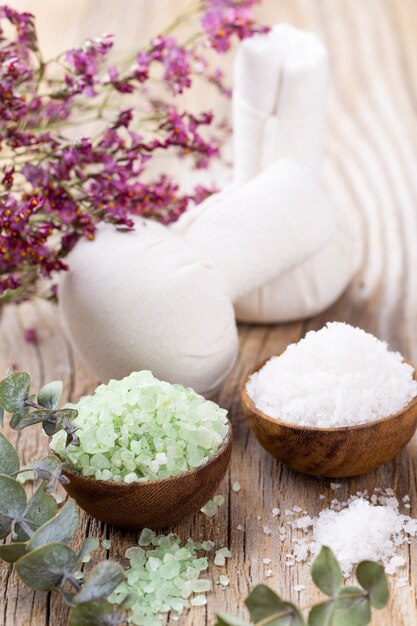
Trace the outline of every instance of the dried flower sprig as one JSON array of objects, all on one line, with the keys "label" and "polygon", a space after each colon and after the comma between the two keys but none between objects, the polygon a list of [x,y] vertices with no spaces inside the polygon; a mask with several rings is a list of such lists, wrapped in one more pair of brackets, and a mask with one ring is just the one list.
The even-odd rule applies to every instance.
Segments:
[{"label": "dried flower sprig", "polygon": [[[198,203],[214,190],[201,186],[188,193],[181,190],[178,182],[166,175],[150,174],[149,165],[167,152],[192,159],[194,167],[206,169],[212,159],[220,156],[221,134],[215,128],[211,112],[194,114],[181,110],[175,101],[176,96],[190,88],[198,76],[215,85],[225,94],[229,93],[219,70],[210,68],[204,52],[208,47],[222,53],[229,50],[233,37],[243,39],[266,29],[256,24],[252,7],[260,0],[194,0],[190,8],[176,19],[172,25],[129,58],[115,66],[107,58],[114,42],[110,35],[88,40],[80,47],[67,51],[48,61],[44,59],[38,44],[34,18],[31,14],[17,11],[6,5],[0,7],[0,119],[2,123],[0,138],[2,169],[0,176],[0,302],[18,301],[32,297],[39,291],[38,278],[48,278],[67,267],[64,258],[81,237],[93,239],[97,223],[101,221],[113,223],[120,228],[132,228],[131,215],[149,217],[167,223],[177,219],[191,204]],[[175,35],[176,29],[189,20],[196,25],[195,32],[182,44]],[[6,20],[15,28],[15,35],[9,38],[1,28]],[[73,135],[77,126],[82,134]]]}]

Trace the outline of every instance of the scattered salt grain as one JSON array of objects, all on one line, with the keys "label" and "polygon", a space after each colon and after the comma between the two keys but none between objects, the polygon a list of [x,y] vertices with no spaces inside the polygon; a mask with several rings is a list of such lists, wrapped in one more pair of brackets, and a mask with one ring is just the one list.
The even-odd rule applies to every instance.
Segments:
[{"label": "scattered salt grain", "polygon": [[111,541],[107,539],[103,539],[105,540],[102,540],[102,546],[105,550],[109,550],[111,547]]},{"label": "scattered salt grain", "polygon": [[302,509],[301,507],[295,505],[295,506],[292,507],[292,511],[298,513],[299,513],[303,510]]},{"label": "scattered salt grain", "polygon": [[229,586],[229,577],[225,575],[220,575],[219,580],[219,584],[225,587]]},{"label": "scattered salt grain", "polygon": [[271,563],[271,559],[269,558],[264,558],[263,560],[263,564],[268,565]]},{"label": "scattered salt grain", "polygon": [[215,554],[214,563],[215,565],[220,566],[220,567],[225,565],[226,559],[226,558],[230,558],[232,555],[230,551],[227,547],[223,547],[223,548],[218,549]]},{"label": "scattered salt grain", "polygon": [[239,492],[241,488],[240,482],[236,481],[232,484],[232,490],[235,492]]},{"label": "scattered salt grain", "polygon": [[395,586],[398,588],[399,588],[407,586],[408,582],[408,579],[406,578],[399,578],[397,581]]},{"label": "scattered salt grain", "polygon": [[239,525],[235,528],[237,528],[237,530],[241,531],[239,530],[243,530],[243,526],[241,524],[237,524]]},{"label": "scattered salt grain", "polygon": [[271,569],[267,569],[265,573],[266,578],[267,577],[271,577],[273,574],[273,570]]},{"label": "scattered salt grain", "polygon": [[[399,502],[393,495],[393,489],[375,491],[376,500],[363,492],[363,496],[353,495],[345,503],[333,499],[329,508],[325,509],[315,519],[308,516],[299,517],[286,522],[294,529],[301,529],[305,537],[293,536],[292,551],[286,556],[286,564],[290,566],[314,556],[318,553],[323,545],[330,547],[339,561],[344,575],[349,576],[353,568],[359,561],[368,559],[382,562],[388,575],[393,574],[406,563],[404,558],[398,554],[399,547],[410,542],[410,537],[417,536],[417,520],[399,512]],[[310,539],[305,535],[311,530]]]},{"label": "scattered salt grain", "polygon": [[399,353],[388,351],[387,344],[362,330],[343,323],[333,322],[318,331],[310,331],[299,343],[288,346],[283,354],[272,358],[248,379],[247,392],[257,407],[269,416],[291,423],[319,427],[346,426],[374,421],[396,412],[409,403],[417,394],[417,383],[413,378],[413,368],[405,362]]},{"label": "scattered salt grain", "polygon": [[293,590],[297,592],[300,592],[306,589],[305,585],[300,584],[297,584],[293,585]]},{"label": "scattered salt grain", "polygon": [[332,490],[336,490],[340,488],[341,487],[341,483],[336,483],[332,482],[330,483],[330,487]]},{"label": "scattered salt grain", "polygon": [[323,494],[319,494],[319,500],[325,500],[325,495]]},{"label": "scattered salt grain", "polygon": [[66,433],[62,430],[55,434],[51,442],[52,449],[65,461],[82,474],[102,480],[112,480],[118,482],[131,482],[157,480],[175,476],[205,464],[220,448],[229,430],[226,411],[213,402],[206,400],[191,389],[161,381],[154,377],[150,371],[133,372],[123,380],[112,380],[106,385],[100,385],[93,395],[83,397],[76,405],[66,405],[79,411],[74,423],[81,428],[77,433],[80,445],[66,446]]},{"label": "scattered salt grain", "polygon": [[270,528],[266,526],[264,526],[263,529],[264,534],[267,535],[271,535],[272,532]]},{"label": "scattered salt grain", "polygon": [[279,515],[280,513],[280,509],[276,507],[275,506],[272,510],[272,516],[275,517]]},{"label": "scattered salt grain", "polygon": [[199,577],[208,567],[208,558],[199,556],[199,552],[204,549],[203,544],[189,540],[183,544],[177,535],[159,535],[148,529],[143,529],[138,543],[146,548],[134,546],[126,550],[125,556],[130,560],[130,566],[126,573],[126,578],[109,597],[110,603],[121,604],[128,596],[131,609],[131,623],[161,626],[162,622],[159,616],[170,612],[174,620],[191,606],[196,607],[206,605],[205,593],[212,589],[210,580]]},{"label": "scattered salt grain", "polygon": [[225,500],[224,496],[215,495],[212,500],[208,501],[204,507],[202,507],[201,512],[205,514],[208,517],[214,517],[218,512],[219,508],[224,504]]}]

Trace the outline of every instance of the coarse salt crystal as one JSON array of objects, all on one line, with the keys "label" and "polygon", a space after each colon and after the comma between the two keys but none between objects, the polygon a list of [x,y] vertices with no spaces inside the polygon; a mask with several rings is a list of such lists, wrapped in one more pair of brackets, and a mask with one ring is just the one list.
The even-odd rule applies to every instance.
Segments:
[{"label": "coarse salt crystal", "polygon": [[305,585],[300,584],[297,584],[293,585],[293,590],[297,592],[299,592],[306,589]]},{"label": "coarse salt crystal", "polygon": [[235,492],[239,492],[241,490],[241,486],[239,482],[237,481],[235,481],[232,485],[232,490]]},{"label": "coarse salt crystal", "polygon": [[267,569],[265,573],[266,578],[267,577],[271,577],[273,574],[273,570],[271,569]]},{"label": "coarse salt crystal", "polygon": [[340,488],[341,487],[341,483],[336,483],[332,482],[331,481],[330,486],[332,490],[336,490]]},{"label": "coarse salt crystal", "polygon": [[312,525],[312,540],[293,538],[293,550],[287,558],[287,564],[293,562],[306,561],[310,555],[317,555],[323,545],[330,547],[339,561],[344,575],[348,576],[359,561],[368,560],[382,561],[387,574],[393,574],[406,563],[404,558],[396,552],[403,545],[409,543],[409,537],[417,535],[417,520],[399,513],[399,501],[394,497],[377,496],[378,503],[374,504],[363,498],[356,495],[350,497],[343,508],[339,502],[340,509],[329,508],[324,510],[315,518],[298,518],[290,523],[293,528],[305,528]]},{"label": "coarse salt crystal", "polygon": [[275,506],[272,510],[272,516],[275,517],[279,515],[280,513],[280,509],[276,507]]},{"label": "coarse salt crystal", "polygon": [[361,329],[343,323],[333,322],[318,331],[311,331],[300,341],[287,347],[284,353],[271,359],[249,378],[246,389],[248,394],[258,408],[268,415],[289,423],[320,427],[338,427],[370,422],[394,413],[406,406],[417,394],[417,382],[413,378],[413,368],[405,362],[399,353],[388,351],[387,344]]},{"label": "coarse salt crystal", "polygon": [[264,534],[267,535],[271,535],[271,531],[272,532],[270,528],[266,526],[264,526],[263,529]]},{"label": "coarse salt crystal", "polygon": [[268,565],[271,563],[271,559],[269,558],[264,558],[263,560],[263,564]]}]

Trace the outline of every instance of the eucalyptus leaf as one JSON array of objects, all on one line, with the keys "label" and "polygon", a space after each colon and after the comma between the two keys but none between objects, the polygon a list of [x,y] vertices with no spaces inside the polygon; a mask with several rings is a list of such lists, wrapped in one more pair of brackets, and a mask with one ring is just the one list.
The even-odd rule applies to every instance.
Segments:
[{"label": "eucalyptus leaf", "polygon": [[55,587],[60,587],[71,574],[74,569],[77,559],[77,555],[68,545],[61,543],[52,543],[41,547],[28,553],[17,561],[15,567],[19,576],[25,584],[34,589],[42,591],[48,591]]},{"label": "eucalyptus leaf", "polygon": [[0,474],[10,475],[18,471],[20,466],[19,459],[16,451],[10,442],[0,433]]},{"label": "eucalyptus leaf", "polygon": [[0,558],[4,561],[9,563],[13,563],[16,561],[26,553],[27,543],[12,543],[10,544],[6,544],[0,545]]},{"label": "eucalyptus leaf", "polygon": [[255,587],[246,599],[245,603],[248,609],[252,619],[255,624],[264,620],[268,619],[268,626],[303,626],[305,623],[300,611],[293,604],[284,601],[274,592],[267,586],[260,584]]},{"label": "eucalyptus leaf", "polygon": [[55,409],[58,405],[61,398],[63,389],[63,385],[62,381],[52,381],[41,388],[38,395],[38,404],[45,408],[50,409]]},{"label": "eucalyptus leaf", "polygon": [[389,587],[386,575],[382,566],[377,563],[370,561],[361,561],[357,567],[356,572],[356,576],[362,587],[368,591],[370,603],[374,608],[379,609],[385,607],[389,599]]},{"label": "eucalyptus leaf", "polygon": [[45,411],[35,410],[29,413],[29,407],[27,407],[27,411],[23,414],[17,413],[14,414],[11,423],[12,427],[17,430],[21,430],[27,427],[43,422],[49,418],[50,415],[51,414]]},{"label": "eucalyptus leaf", "polygon": [[343,584],[343,577],[341,569],[337,560],[332,552],[328,547],[324,546],[317,557],[314,561],[311,568],[311,575],[314,582],[319,589],[330,596],[335,596]]},{"label": "eucalyptus leaf", "polygon": [[[57,513],[58,507],[56,500],[46,492],[46,483],[42,483],[27,504],[22,515],[22,519],[24,524],[34,531],[40,527]],[[29,535],[20,522],[16,527],[15,537],[13,537],[13,541],[21,542],[29,539]]]},{"label": "eucalyptus leaf", "polygon": [[55,516],[39,527],[30,540],[28,546],[28,550],[32,550],[46,544],[54,542],[71,543],[74,534],[78,525],[78,510],[75,501],[69,500],[65,507]]},{"label": "eucalyptus leaf", "polygon": [[92,600],[76,606],[71,612],[70,617],[70,626],[119,626],[122,615],[122,612],[105,600]]},{"label": "eucalyptus leaf", "polygon": [[366,626],[371,620],[371,609],[369,600],[364,595],[363,590],[357,587],[344,587],[339,592],[335,607],[333,620],[331,623],[332,626]]},{"label": "eucalyptus leaf", "polygon": [[55,456],[49,455],[34,464],[35,477],[48,481],[48,491],[58,483],[63,483],[68,481],[62,475],[62,462]]},{"label": "eucalyptus leaf", "polygon": [[10,426],[15,430],[20,430],[26,426],[20,426],[27,418],[30,412],[30,407],[23,401],[22,405],[13,412],[10,422]]},{"label": "eucalyptus leaf", "polygon": [[13,413],[19,409],[21,409],[24,404],[25,399],[28,397],[31,383],[29,375],[23,372],[15,372],[12,373],[0,382],[0,406],[8,412]]},{"label": "eucalyptus leaf", "polygon": [[336,601],[332,599],[332,600],[318,604],[312,607],[309,613],[308,622],[308,626],[331,626],[333,622],[332,621],[336,605]]},{"label": "eucalyptus leaf", "polygon": [[223,613],[217,613],[216,615],[217,621],[215,626],[252,626],[247,622],[239,618],[232,616],[227,615]]},{"label": "eucalyptus leaf", "polygon": [[14,479],[6,475],[0,475],[0,539],[5,538],[11,531],[13,526],[17,520],[21,519],[25,510],[27,502],[26,494],[22,486]]},{"label": "eucalyptus leaf", "polygon": [[125,575],[122,567],[113,561],[103,561],[94,567],[83,586],[74,599],[75,604],[80,604],[82,603],[105,598],[124,580]]},{"label": "eucalyptus leaf", "polygon": [[77,567],[80,567],[83,562],[88,559],[90,553],[97,549],[99,546],[99,539],[91,537],[87,537],[84,542],[78,555],[77,562]]}]

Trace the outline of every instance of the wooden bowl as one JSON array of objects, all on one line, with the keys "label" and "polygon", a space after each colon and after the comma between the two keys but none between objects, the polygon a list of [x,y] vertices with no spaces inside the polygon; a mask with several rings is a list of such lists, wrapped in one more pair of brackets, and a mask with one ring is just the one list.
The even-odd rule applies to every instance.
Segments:
[{"label": "wooden bowl", "polygon": [[120,527],[134,529],[146,527],[155,529],[167,527],[175,524],[185,517],[191,516],[200,510],[214,495],[226,472],[230,461],[232,446],[232,428],[229,421],[229,431],[220,449],[208,462],[197,468],[169,478],[141,483],[125,483],[99,480],[83,476],[75,471],[66,467],[63,472],[70,482],[64,486],[68,493],[84,511],[100,521]]},{"label": "wooden bowl", "polygon": [[[397,413],[369,423],[339,428],[320,428],[291,424],[272,418],[258,409],[246,392],[246,385],[249,377],[263,366],[270,359],[265,359],[246,375],[241,386],[241,394],[244,411],[251,430],[261,445],[275,458],[281,461],[294,470],[310,475],[337,478],[360,475],[375,469],[395,457],[413,436],[417,426],[417,397]],[[413,378],[417,380],[415,369]]]}]

